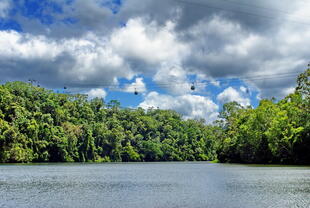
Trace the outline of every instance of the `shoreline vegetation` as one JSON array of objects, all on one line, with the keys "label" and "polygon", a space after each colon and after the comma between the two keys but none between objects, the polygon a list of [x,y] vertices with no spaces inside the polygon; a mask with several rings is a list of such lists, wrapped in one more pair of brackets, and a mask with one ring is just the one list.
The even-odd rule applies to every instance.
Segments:
[{"label": "shoreline vegetation", "polygon": [[121,108],[119,102],[115,100],[106,103],[101,99],[97,98],[90,100],[84,95],[59,94],[24,82],[10,82],[0,86],[0,163],[64,162],[138,162],[161,161],[205,161],[254,164],[310,164],[310,68],[297,77],[297,86],[294,92],[279,101],[265,99],[261,100],[257,108],[244,107],[235,102],[225,103],[219,115],[219,119],[212,124],[205,124],[204,120],[183,120],[181,115],[171,110],[150,109],[146,110]]},{"label": "shoreline vegetation", "polygon": [[0,163],[0,167],[3,166],[47,166],[45,165],[52,166],[56,166],[61,165],[59,166],[65,165],[63,166],[72,165],[95,165],[100,164],[105,165],[103,164],[117,165],[121,164],[134,165],[141,165],[146,164],[144,165],[157,164],[208,164],[212,165],[213,164],[233,166],[254,167],[291,167],[310,168],[310,164],[292,164],[270,163],[230,163],[226,162],[226,163],[220,161],[216,159],[217,160],[209,161],[210,160],[202,161],[129,161],[125,162],[123,161],[115,162],[111,161],[107,162],[100,162],[92,161],[78,162],[72,161],[74,162],[16,162],[14,163],[10,162],[4,163]]}]

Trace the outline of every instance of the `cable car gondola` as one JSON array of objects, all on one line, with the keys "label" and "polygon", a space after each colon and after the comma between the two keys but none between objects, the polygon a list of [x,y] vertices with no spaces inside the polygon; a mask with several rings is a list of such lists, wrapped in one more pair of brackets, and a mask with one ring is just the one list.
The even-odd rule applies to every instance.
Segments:
[{"label": "cable car gondola", "polygon": [[195,86],[193,82],[190,88],[193,92],[195,90]]},{"label": "cable car gondola", "polygon": [[138,90],[137,92],[136,87],[134,93],[136,95],[138,95]]}]

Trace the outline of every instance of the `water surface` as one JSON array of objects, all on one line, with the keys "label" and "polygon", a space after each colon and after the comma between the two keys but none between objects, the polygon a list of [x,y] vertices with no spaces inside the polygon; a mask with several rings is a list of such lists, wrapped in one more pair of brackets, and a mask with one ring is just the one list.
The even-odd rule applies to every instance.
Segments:
[{"label": "water surface", "polygon": [[208,207],[212,208],[269,207],[310,207],[310,167],[282,166],[259,166],[201,163],[190,163],[129,163],[79,164],[75,163],[71,164],[12,165],[0,165],[0,207],[23,207],[27,208],[38,207],[50,208],[55,207],[70,207],[135,208],[204,208]]}]

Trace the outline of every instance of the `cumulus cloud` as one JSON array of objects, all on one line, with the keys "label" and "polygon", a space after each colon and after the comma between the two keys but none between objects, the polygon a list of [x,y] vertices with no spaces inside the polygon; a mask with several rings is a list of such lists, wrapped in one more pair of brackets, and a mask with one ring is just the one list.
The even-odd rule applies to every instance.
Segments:
[{"label": "cumulus cloud", "polygon": [[147,22],[140,18],[131,19],[127,22],[126,27],[116,30],[111,36],[111,44],[115,51],[122,56],[130,60],[134,60],[144,62],[151,65],[157,65],[163,62],[179,62],[186,53],[187,49],[186,44],[181,42],[177,40],[177,36],[173,30],[175,25],[172,21],[167,21],[165,25],[160,27],[156,22]]},{"label": "cumulus cloud", "polygon": [[85,94],[87,94],[89,99],[97,98],[101,98],[103,99],[105,98],[107,94],[106,91],[100,88],[95,88],[97,89],[92,89]]},{"label": "cumulus cloud", "polygon": [[[193,30],[189,33],[194,40],[191,45],[193,51],[197,51],[197,53],[192,53],[188,58],[186,63],[199,73],[204,73],[213,77],[236,77],[242,79],[242,77],[251,77],[244,80],[256,87],[263,97],[270,97],[274,95],[281,97],[285,96],[285,88],[292,87],[295,85],[296,73],[303,71],[308,59],[310,52],[305,48],[309,39],[310,30],[303,27],[292,26],[292,24],[286,23],[272,35],[268,33],[263,34],[243,28],[241,23],[232,21],[220,16],[215,16],[210,20],[201,21],[197,25],[193,26]],[[280,74],[292,74],[280,77]],[[298,50],[292,50],[292,48],[298,48]]]},{"label": "cumulus cloud", "polygon": [[[284,96],[294,87],[296,74],[304,69],[309,60],[310,28],[295,21],[297,16],[308,16],[309,5],[288,0],[264,1],[255,0],[250,2],[255,6],[241,4],[236,5],[226,2],[207,2],[197,1],[199,4],[176,1],[130,0],[124,1],[116,13],[104,3],[108,1],[96,0],[85,1],[81,0],[67,1],[72,3],[65,4],[60,0],[51,0],[61,5],[62,13],[50,13],[54,21],[49,25],[45,25],[34,17],[26,17],[24,13],[18,10],[22,5],[24,1],[16,2],[16,15],[12,18],[22,26],[23,33],[8,31],[0,31],[0,74],[2,81],[35,79],[40,81],[43,85],[50,87],[57,87],[65,85],[71,87],[94,89],[98,88],[102,85],[116,85],[121,77],[130,80],[136,77],[145,77],[150,78],[160,86],[180,99],[186,99],[190,91],[190,83],[188,77],[193,76],[201,81],[205,78],[220,88],[220,84],[216,78],[229,78],[236,77],[244,80],[240,83],[248,85],[259,92],[258,97]],[[237,99],[245,105],[249,103],[243,89],[228,88],[218,96],[220,100],[228,100]],[[0,18],[6,18],[9,6],[9,0],[1,0],[0,5]],[[230,12],[245,10],[255,15],[247,15],[241,12]],[[132,85],[127,85],[126,91],[132,91]],[[293,14],[285,15],[286,8]],[[135,84],[144,81],[137,78]],[[261,19],[259,15],[271,17]],[[44,12],[53,9],[45,8]],[[63,20],[70,20],[72,24]],[[213,6],[221,9],[212,9]],[[280,77],[279,74],[288,74]],[[241,77],[251,77],[246,79]],[[205,8],[204,3],[208,4]]]},{"label": "cumulus cloud", "polygon": [[241,88],[239,88],[241,92],[246,93],[247,93],[248,89],[246,87],[242,86],[239,87]]},{"label": "cumulus cloud", "polygon": [[[10,31],[0,31],[0,64],[3,69],[1,75],[4,77],[9,76],[21,79],[26,79],[30,76],[39,76],[35,79],[48,83],[54,80],[54,84],[66,82],[67,85],[84,85],[91,87],[102,85],[115,84],[119,78],[131,79],[135,75],[148,73],[152,74],[156,73],[156,69],[164,63],[180,62],[182,56],[186,51],[186,45],[180,42],[176,39],[176,35],[172,32],[173,23],[169,22],[162,28],[154,23],[146,26],[140,18],[130,20],[126,27],[115,29],[110,36],[100,37],[93,33],[89,33],[81,37],[73,38],[54,39],[41,35],[35,35]],[[21,68],[28,65],[32,67],[28,71]],[[41,73],[45,71],[46,77]]]},{"label": "cumulus cloud", "polygon": [[170,93],[177,95],[184,94],[188,94],[190,91],[190,83],[188,82],[186,69],[185,71],[180,65],[162,64],[159,68],[155,75],[153,76],[153,80],[162,88],[166,90]]},{"label": "cumulus cloud", "polygon": [[176,96],[164,95],[153,91],[148,94],[143,102],[138,105],[144,109],[153,108],[168,109],[172,109],[178,112],[183,115],[185,119],[205,119],[209,123],[217,119],[218,113],[218,107],[212,100],[207,97],[196,95],[189,95],[191,94]]},{"label": "cumulus cloud", "polygon": [[[181,17],[178,21],[177,25],[178,30],[182,24],[182,30],[179,34],[188,45],[191,51],[190,55],[185,57],[184,67],[197,74],[204,74],[208,77],[219,78],[229,78],[234,77],[242,79],[249,85],[260,92],[260,97],[269,98],[273,96],[282,97],[286,95],[288,88],[293,88],[295,84],[296,75],[304,70],[309,60],[310,53],[307,47],[310,43],[310,29],[303,24],[310,19],[307,12],[310,10],[310,5],[300,1],[296,2],[286,0],[282,1],[251,1],[251,4],[242,3],[237,6],[232,3],[222,2],[214,3],[216,7],[224,9],[215,11],[209,8],[213,3],[197,1],[199,4],[185,3],[182,8]],[[245,11],[250,14],[246,14],[237,11]],[[251,77],[246,80],[241,77]],[[287,12],[280,11],[290,11],[291,15]],[[205,12],[207,8],[209,12]],[[278,76],[282,74],[286,76]]]},{"label": "cumulus cloud", "polygon": [[283,89],[283,90],[286,96],[287,95],[291,93],[294,93],[295,89],[296,88],[290,87],[289,88]]},{"label": "cumulus cloud", "polygon": [[245,107],[251,105],[250,103],[250,99],[248,98],[243,97],[241,93],[235,89],[231,87],[229,87],[224,90],[224,91],[219,94],[218,93],[217,99],[219,102],[223,104],[229,102],[233,102],[233,101],[237,102],[243,106]]},{"label": "cumulus cloud", "polygon": [[136,91],[136,92],[141,93],[143,93],[147,91],[145,84],[143,80],[143,78],[139,77],[134,80],[136,81],[130,84],[126,84],[124,87],[124,90],[123,91],[132,93]]},{"label": "cumulus cloud", "polygon": [[47,40],[44,36],[33,36],[29,34],[24,35],[20,33],[12,31],[0,31],[0,54],[2,58],[23,59],[52,59],[56,57],[61,51],[60,45],[53,41],[51,42]]},{"label": "cumulus cloud", "polygon": [[[3,77],[8,75],[7,70],[13,76],[25,79],[30,76],[41,76],[35,78],[43,82],[49,82],[53,80],[57,83],[66,81],[68,85],[90,85],[89,87],[102,84],[107,85],[113,83],[115,84],[118,78],[123,78],[130,79],[135,75],[142,73],[158,74],[153,79],[158,82],[163,81],[169,82],[174,80],[177,76],[179,81],[185,82],[186,74],[183,69],[173,70],[168,69],[171,76],[166,76],[167,68],[175,63],[179,64],[186,53],[186,44],[179,42],[176,38],[176,34],[172,31],[173,23],[169,22],[161,28],[154,22],[146,26],[141,18],[130,20],[125,28],[115,29],[111,35],[106,37],[100,37],[93,33],[89,33],[82,37],[63,39],[52,39],[42,35],[35,35],[10,31],[1,31],[0,34],[0,58],[4,61],[0,63],[4,69]],[[30,71],[26,71],[20,68],[27,65],[33,67]],[[47,77],[42,77],[42,73],[35,73],[39,71],[46,73]],[[157,73],[155,69],[159,69]],[[44,62],[46,66],[43,67]]]},{"label": "cumulus cloud", "polygon": [[11,31],[0,31],[0,64],[2,69],[0,73],[3,78],[7,77],[24,80],[32,76],[41,82],[55,86],[66,83],[68,86],[79,85],[89,87],[92,85],[105,85],[115,83],[119,77],[130,79],[133,77],[134,73],[122,57],[115,53],[111,47],[107,45],[104,38],[100,38],[92,34],[79,38],[66,39],[56,40],[50,39],[44,36],[36,36],[29,34],[23,34]]}]

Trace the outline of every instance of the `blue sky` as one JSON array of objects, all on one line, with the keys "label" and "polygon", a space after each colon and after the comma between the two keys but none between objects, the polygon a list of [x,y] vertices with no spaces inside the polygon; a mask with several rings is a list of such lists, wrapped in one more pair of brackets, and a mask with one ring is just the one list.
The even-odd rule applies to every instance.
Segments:
[{"label": "blue sky", "polygon": [[[87,1],[81,0],[0,0],[0,74],[2,83],[9,81],[35,79],[41,86],[61,92],[66,85],[66,93],[86,93],[90,98],[101,97],[107,102],[114,99],[119,100],[123,106],[133,108],[140,107],[147,108],[152,107],[175,110],[184,115],[184,118],[203,118],[208,122],[215,120],[220,109],[225,102],[236,101],[242,105],[256,107],[260,99],[273,97],[280,99],[294,90],[296,76],[305,69],[310,53],[306,46],[310,44],[310,29],[303,24],[310,19],[307,15],[309,5],[296,2],[276,0],[272,3],[265,1],[254,1],[250,4],[244,0],[225,1],[199,0],[191,1],[167,0],[91,0]],[[195,90],[189,89],[194,84]],[[136,90],[138,95],[133,94]]]}]

